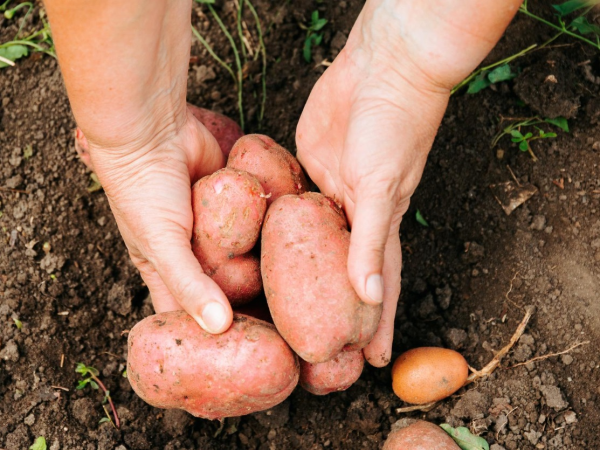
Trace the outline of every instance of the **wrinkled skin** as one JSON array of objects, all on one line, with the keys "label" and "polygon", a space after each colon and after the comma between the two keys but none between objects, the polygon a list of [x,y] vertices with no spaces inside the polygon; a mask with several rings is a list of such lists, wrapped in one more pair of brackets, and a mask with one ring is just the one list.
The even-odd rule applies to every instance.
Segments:
[{"label": "wrinkled skin", "polygon": [[227,167],[245,171],[255,176],[259,181],[268,196],[267,202],[268,206],[283,195],[292,194],[300,195],[308,190],[308,184],[302,168],[294,156],[268,136],[255,134],[245,136],[238,141],[232,149],[227,162]]},{"label": "wrinkled skin", "polygon": [[419,420],[404,428],[396,429],[392,426],[392,431],[389,435],[383,446],[383,450],[460,450],[460,448],[448,434],[443,429],[436,425],[428,422]]},{"label": "wrinkled skin", "polygon": [[300,360],[300,385],[309,392],[315,395],[326,395],[333,392],[337,392],[346,390],[360,378],[364,365],[364,358],[362,350],[354,351],[341,352],[329,361],[323,363],[313,364]]},{"label": "wrinkled skin", "polygon": [[134,390],[144,401],[158,408],[173,409],[183,409],[195,416],[210,419],[219,419],[243,415],[273,407],[289,396],[296,386],[299,376],[299,365],[296,357],[271,324],[243,315],[235,314],[231,328],[221,335],[213,335],[206,332],[184,311],[176,311],[150,316],[141,321],[130,331],[128,341],[128,378]]},{"label": "wrinkled skin", "polygon": [[332,200],[318,193],[306,193],[300,196],[290,195],[281,197],[272,204],[267,213],[263,227],[261,242],[261,269],[266,298],[275,324],[284,339],[303,360],[312,363],[327,362],[343,350],[357,350],[366,346],[376,332],[382,309],[381,305],[368,305],[360,300],[349,281],[346,268],[350,236],[343,213]]},{"label": "wrinkled skin", "polygon": [[[195,118],[200,121],[215,138],[225,158],[227,158],[236,141],[244,135],[239,125],[231,119],[219,113],[203,108],[188,104],[188,108]],[[89,151],[89,145],[86,138],[80,128],[75,129],[75,149],[81,161],[92,171],[94,170]]]}]

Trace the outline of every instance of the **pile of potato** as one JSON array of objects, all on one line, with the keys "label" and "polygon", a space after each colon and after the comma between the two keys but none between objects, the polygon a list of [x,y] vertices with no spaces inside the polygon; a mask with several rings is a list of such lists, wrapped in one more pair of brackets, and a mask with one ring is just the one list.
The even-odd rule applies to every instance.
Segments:
[{"label": "pile of potato", "polygon": [[[364,362],[362,351],[376,333],[382,307],[363,304],[352,287],[346,271],[350,234],[344,213],[334,200],[316,192],[308,192],[308,183],[299,163],[290,153],[267,136],[257,135],[242,136],[238,126],[228,118],[197,108],[193,112],[215,136],[228,159],[226,167],[198,181],[192,188],[194,219],[192,248],[206,273],[222,288],[234,309],[234,321],[230,329],[221,335],[212,335],[203,331],[190,316],[181,311],[153,315],[138,323],[129,333],[128,379],[139,396],[155,407],[183,409],[196,416],[212,419],[236,416],[270,408],[289,396],[299,381],[303,388],[318,395],[346,389],[360,377]],[[269,311],[260,309],[265,296]]]}]

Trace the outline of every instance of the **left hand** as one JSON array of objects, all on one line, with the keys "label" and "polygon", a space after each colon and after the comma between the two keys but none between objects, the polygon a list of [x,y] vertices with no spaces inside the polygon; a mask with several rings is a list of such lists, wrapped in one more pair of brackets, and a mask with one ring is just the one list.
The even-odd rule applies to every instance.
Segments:
[{"label": "left hand", "polygon": [[408,208],[410,199],[420,180],[427,157],[449,98],[449,88],[435,82],[404,60],[405,48],[390,48],[391,38],[383,36],[377,41],[382,47],[376,48],[374,42],[365,42],[363,28],[367,27],[371,34],[386,34],[373,28],[393,29],[389,23],[382,27],[373,17],[367,20],[363,11],[344,49],[314,87],[299,123],[296,136],[298,158],[312,179],[324,194],[331,196],[343,205],[351,226],[351,239],[348,262],[348,271],[351,283],[361,299],[370,304],[383,303],[382,317],[376,335],[364,351],[365,358],[374,366],[381,367],[390,362],[396,306],[399,298],[401,270],[400,221]]}]

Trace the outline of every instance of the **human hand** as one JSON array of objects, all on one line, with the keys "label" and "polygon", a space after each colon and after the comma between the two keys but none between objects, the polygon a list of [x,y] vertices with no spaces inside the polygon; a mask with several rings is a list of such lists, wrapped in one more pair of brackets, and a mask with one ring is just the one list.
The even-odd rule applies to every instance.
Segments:
[{"label": "human hand", "polygon": [[491,48],[516,10],[518,2],[496,2],[480,7],[472,1],[430,1],[368,0],[354,27],[344,49],[314,87],[300,120],[296,136],[298,158],[323,193],[334,197],[343,205],[351,225],[351,241],[348,262],[348,271],[351,283],[362,300],[368,303],[383,303],[382,317],[376,335],[364,351],[365,357],[372,365],[380,367],[390,362],[396,306],[400,291],[401,251],[399,236],[400,222],[421,177],[425,162],[447,105],[451,88],[475,68]]},{"label": "human hand", "polygon": [[87,142],[91,161],[107,196],[121,233],[133,261],[149,289],[156,313],[184,309],[206,330],[213,333],[224,332],[229,326],[232,319],[231,308],[227,299],[215,282],[205,274],[191,250],[191,240],[193,221],[191,202],[191,185],[198,179],[223,167],[224,157],[216,140],[187,108],[182,125],[138,148],[133,145],[126,148],[102,148],[91,141]]}]

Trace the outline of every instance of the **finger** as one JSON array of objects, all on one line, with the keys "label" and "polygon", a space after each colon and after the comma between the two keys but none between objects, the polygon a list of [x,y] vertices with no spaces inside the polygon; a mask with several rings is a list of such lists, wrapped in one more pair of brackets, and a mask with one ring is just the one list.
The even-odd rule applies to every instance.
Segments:
[{"label": "finger", "polygon": [[394,334],[394,324],[396,311],[400,293],[402,260],[399,234],[395,232],[389,236],[385,250],[383,272],[384,283],[385,289],[384,290],[383,309],[381,319],[376,333],[373,339],[363,350],[365,358],[370,364],[376,367],[384,367],[391,361],[392,346]]},{"label": "finger", "polygon": [[192,252],[190,241],[183,234],[177,235],[153,251],[151,262],[165,285],[178,304],[196,320],[201,327],[210,333],[216,334],[224,332],[229,328],[233,317],[231,307],[225,295],[216,283],[204,273],[198,261]]},{"label": "finger", "polygon": [[141,260],[130,253],[130,256],[133,262],[140,272],[141,277],[148,288],[154,309],[156,313],[166,312],[180,310],[182,309],[181,305],[177,302],[156,271],[146,260],[141,261]]},{"label": "finger", "polygon": [[[356,292],[365,303],[372,304],[382,304],[384,295],[384,279],[382,273],[385,249],[394,215],[397,206],[392,189],[380,185],[364,186],[359,190],[353,210],[348,213],[351,218],[351,237],[348,260],[348,272],[350,280]],[[396,214],[398,224],[400,215]]]}]

